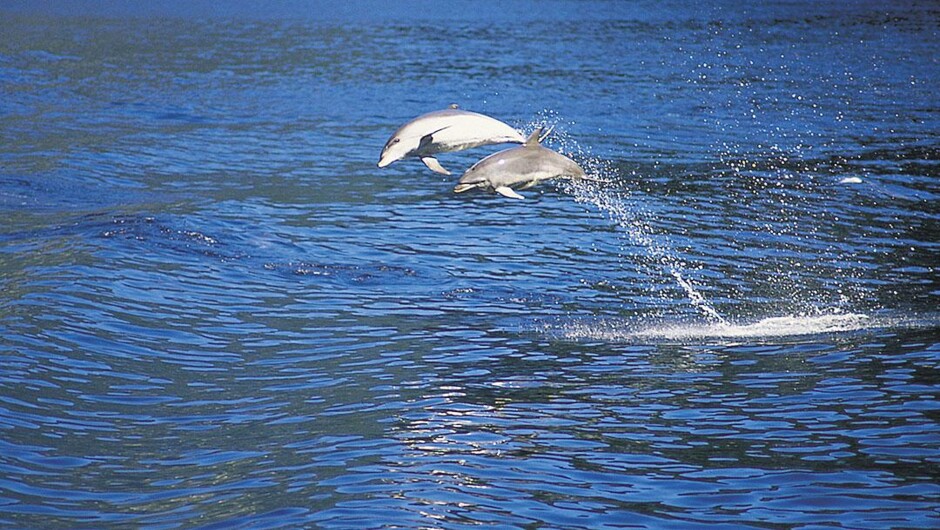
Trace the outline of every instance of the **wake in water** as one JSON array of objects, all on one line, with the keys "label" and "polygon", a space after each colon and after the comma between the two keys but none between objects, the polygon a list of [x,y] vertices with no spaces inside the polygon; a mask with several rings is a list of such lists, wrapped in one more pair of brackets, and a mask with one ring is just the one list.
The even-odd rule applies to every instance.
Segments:
[{"label": "wake in water", "polygon": [[625,321],[610,321],[587,323],[571,323],[560,326],[559,330],[566,339],[587,339],[613,341],[650,340],[683,341],[711,339],[760,338],[775,338],[849,332],[896,325],[896,321],[874,320],[867,315],[851,313],[809,316],[790,316],[766,318],[750,324],[692,324],[674,323],[649,326],[638,326]]},{"label": "wake in water", "polygon": [[[847,332],[870,328],[874,323],[869,316],[860,313],[835,311],[772,317],[745,324],[734,323],[721,315],[703,294],[702,289],[691,280],[682,261],[668,243],[667,239],[655,230],[646,211],[631,198],[629,191],[618,188],[615,184],[617,173],[609,162],[590,155],[562,132],[557,132],[552,139],[561,144],[563,152],[576,158],[589,174],[599,180],[566,180],[557,182],[558,189],[571,196],[579,203],[590,204],[621,229],[621,236],[633,246],[642,249],[651,267],[650,273],[670,277],[690,304],[703,318],[705,322],[661,325],[653,325],[624,321],[612,321],[561,325],[562,334],[567,338],[577,339],[584,338],[607,340],[649,339],[676,340],[708,338],[782,337],[787,336]],[[551,115],[536,125],[557,127],[557,116]]]},{"label": "wake in water", "polygon": [[587,322],[570,322],[545,330],[571,340],[599,340],[615,342],[696,342],[711,340],[755,339],[760,340],[793,338],[836,333],[869,332],[874,330],[932,328],[940,327],[940,315],[935,314],[916,317],[872,316],[857,313],[835,314],[797,315],[767,318],[747,324],[710,324],[674,322],[653,325],[623,320],[610,320]]}]

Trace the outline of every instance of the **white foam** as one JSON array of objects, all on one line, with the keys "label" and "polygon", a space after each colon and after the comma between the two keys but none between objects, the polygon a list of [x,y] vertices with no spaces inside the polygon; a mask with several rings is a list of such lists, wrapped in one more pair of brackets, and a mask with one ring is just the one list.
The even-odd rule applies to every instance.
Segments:
[{"label": "white foam", "polygon": [[588,339],[620,342],[618,341],[655,340],[680,341],[711,339],[755,339],[841,333],[863,330],[881,326],[885,323],[878,323],[865,314],[847,313],[846,314],[794,315],[766,318],[749,324],[723,323],[688,324],[676,323],[647,326],[638,326],[627,321],[610,321],[587,323],[570,323],[560,327],[564,338],[578,340]]}]

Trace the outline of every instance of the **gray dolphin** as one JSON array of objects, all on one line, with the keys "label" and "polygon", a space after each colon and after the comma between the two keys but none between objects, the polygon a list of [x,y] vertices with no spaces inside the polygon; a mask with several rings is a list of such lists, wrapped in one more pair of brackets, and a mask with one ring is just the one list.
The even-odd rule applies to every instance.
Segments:
[{"label": "gray dolphin", "polygon": [[494,191],[508,198],[523,199],[513,188],[526,189],[544,180],[562,178],[583,179],[588,178],[585,172],[579,165],[569,158],[538,144],[544,138],[541,126],[532,133],[522,146],[507,149],[491,155],[479,161],[463,174],[454,190],[457,194],[477,187]]},{"label": "gray dolphin", "polygon": [[481,114],[458,109],[456,104],[447,109],[428,113],[413,119],[402,126],[394,133],[384,146],[377,166],[383,168],[396,161],[408,157],[419,157],[430,170],[450,176],[449,171],[442,167],[434,155],[438,153],[457,151],[485,145],[504,143],[522,143],[526,140],[519,131],[496,119]]}]

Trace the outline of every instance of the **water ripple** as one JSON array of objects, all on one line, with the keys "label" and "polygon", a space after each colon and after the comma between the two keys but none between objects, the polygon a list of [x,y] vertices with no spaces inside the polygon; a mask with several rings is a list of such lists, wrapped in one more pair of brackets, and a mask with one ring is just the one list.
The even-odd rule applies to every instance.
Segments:
[{"label": "water ripple", "polygon": [[[289,6],[179,2],[117,5],[82,2],[4,3],[0,13],[0,292],[0,524],[13,527],[270,528],[528,528],[928,528],[937,526],[940,346],[937,340],[938,172],[937,9],[920,2],[873,6],[779,2],[756,9],[722,2],[694,7],[673,2],[485,2],[469,5],[306,2]],[[452,103],[494,115],[523,130],[554,125],[547,146],[568,153],[605,182],[537,186],[520,202],[489,194],[453,194],[453,178],[430,174],[417,159],[377,169],[377,155],[389,133],[412,116]],[[457,173],[500,146],[440,156]]]}]

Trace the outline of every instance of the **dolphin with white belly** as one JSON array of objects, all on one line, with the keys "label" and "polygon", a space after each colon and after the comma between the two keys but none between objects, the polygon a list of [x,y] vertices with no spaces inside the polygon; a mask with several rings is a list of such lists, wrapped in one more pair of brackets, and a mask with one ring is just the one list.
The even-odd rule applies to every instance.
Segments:
[{"label": "dolphin with white belly", "polygon": [[523,199],[514,189],[527,189],[544,180],[561,178],[588,179],[584,170],[571,159],[554,151],[540,146],[542,128],[537,128],[522,145],[495,153],[479,161],[463,174],[454,190],[457,194],[476,188],[494,191],[508,198]]},{"label": "dolphin with white belly", "polygon": [[441,174],[450,175],[449,171],[442,167],[434,155],[439,153],[457,151],[485,145],[504,143],[523,143],[526,139],[521,133],[507,124],[485,115],[459,109],[455,104],[447,109],[428,113],[413,119],[402,126],[394,133],[384,146],[377,166],[383,168],[394,162],[407,157],[418,157],[431,170]]}]

